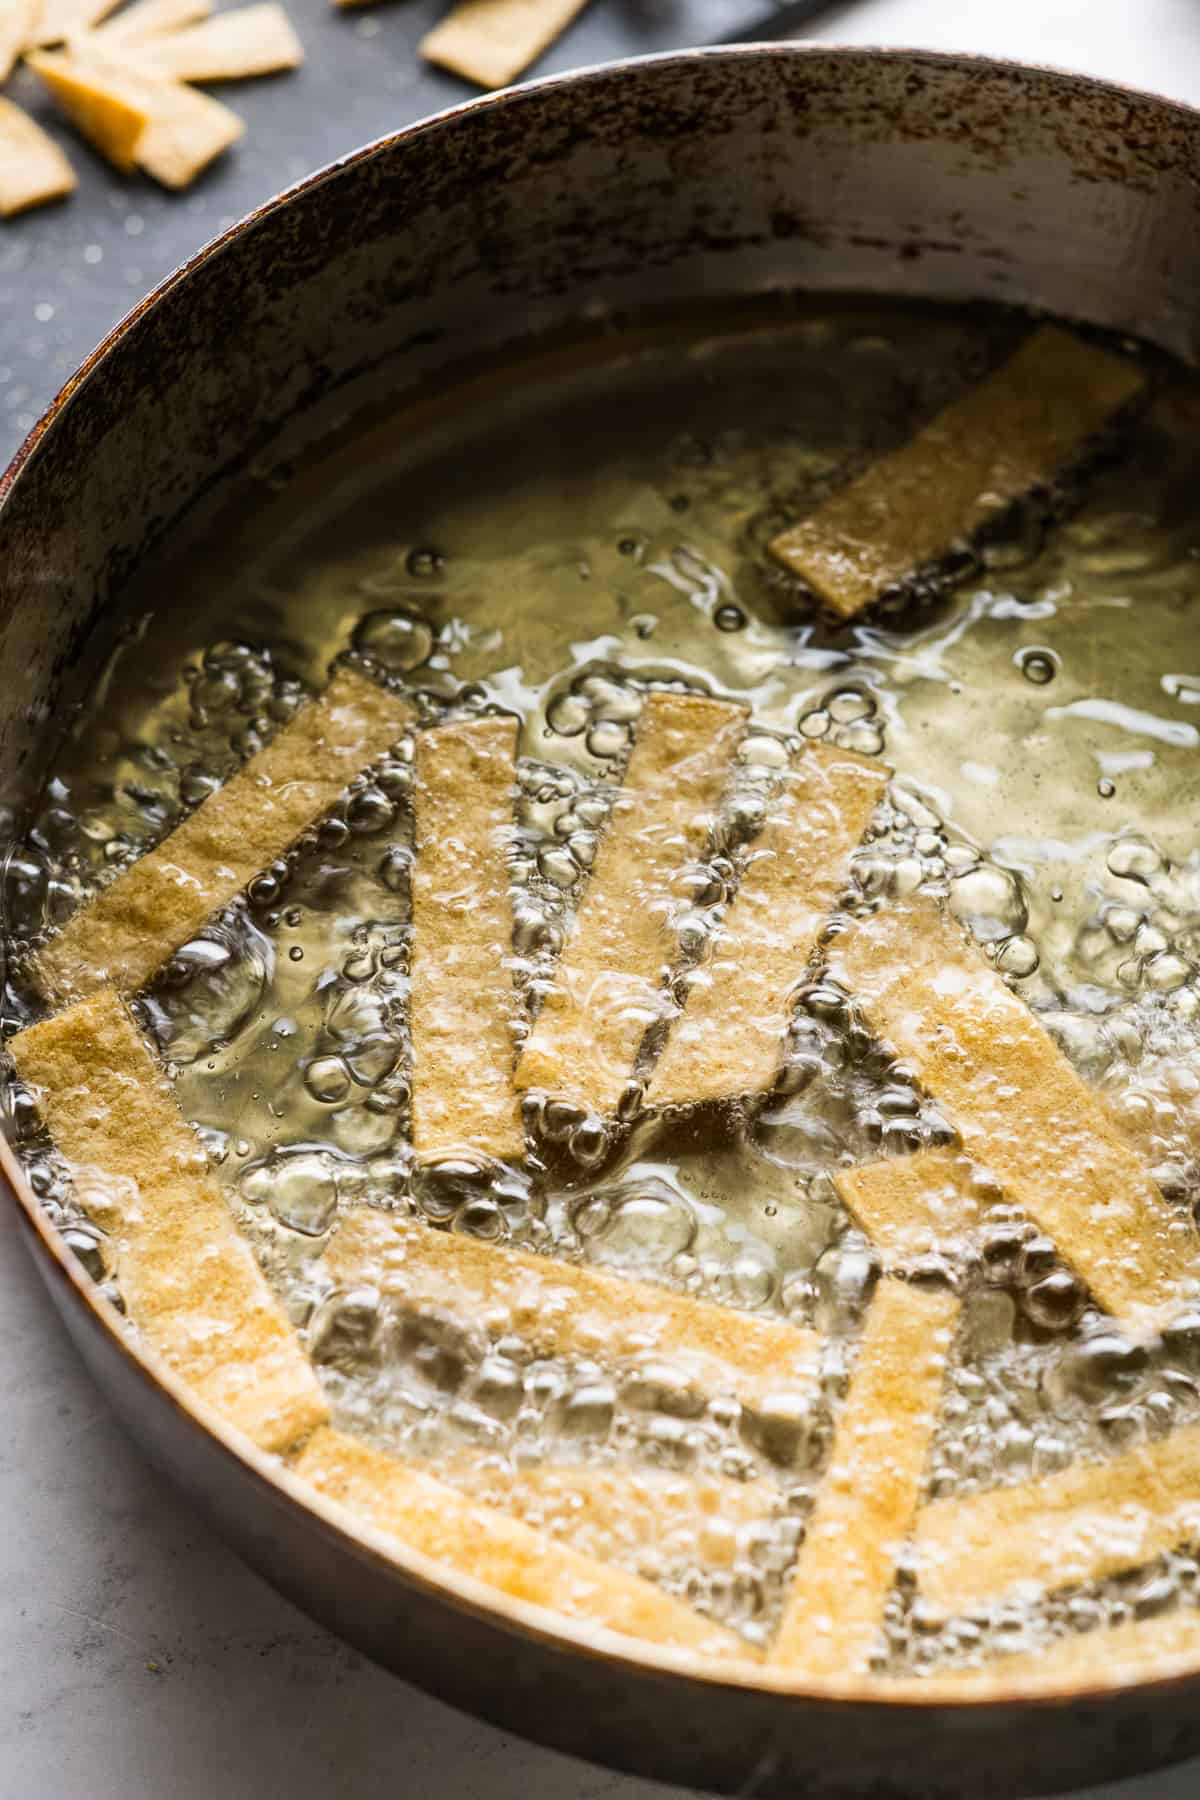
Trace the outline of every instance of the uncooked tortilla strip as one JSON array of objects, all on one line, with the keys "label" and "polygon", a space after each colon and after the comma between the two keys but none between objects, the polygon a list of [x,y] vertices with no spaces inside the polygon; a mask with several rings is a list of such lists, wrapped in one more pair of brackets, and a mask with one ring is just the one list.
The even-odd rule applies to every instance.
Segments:
[{"label": "uncooked tortilla strip", "polygon": [[378,1282],[395,1303],[415,1311],[436,1307],[476,1324],[483,1315],[507,1321],[505,1328],[526,1340],[537,1353],[550,1356],[589,1356],[611,1361],[642,1357],[666,1361],[709,1393],[729,1392],[751,1407],[774,1395],[808,1393],[815,1385],[821,1344],[816,1334],[777,1320],[702,1301],[664,1287],[438,1230],[401,1215],[360,1207],[345,1215],[327,1249],[324,1262],[334,1280],[344,1285]]},{"label": "uncooked tortilla strip", "polygon": [[564,1097],[604,1114],[614,1113],[632,1074],[639,1048],[649,1026],[664,1017],[670,1001],[662,976],[680,953],[669,915],[679,896],[673,884],[705,850],[745,718],[742,708],[696,695],[654,692],[646,697],[634,747],[554,980],[517,1066],[517,1087]]},{"label": "uncooked tortilla strip", "polygon": [[921,1511],[915,1535],[919,1587],[928,1606],[947,1616],[1010,1598],[1102,1579],[1148,1562],[1200,1532],[1200,1426],[1192,1425],[1101,1463],[1075,1466],[1051,1476],[958,1499],[939,1499]]},{"label": "uncooked tortilla strip", "polygon": [[325,1495],[409,1548],[520,1600],[641,1640],[711,1655],[753,1658],[754,1653],[741,1639],[638,1576],[599,1562],[462,1493],[425,1473],[328,1427],[315,1433],[294,1464],[295,1472]]},{"label": "uncooked tortilla strip", "polygon": [[[0,84],[7,80],[17,59],[32,42],[35,22],[39,17],[41,0],[0,0]],[[0,138],[0,182],[5,177],[7,160],[15,154],[6,141]]]},{"label": "uncooked tortilla strip", "polygon": [[326,1418],[328,1409],[310,1365],[232,1218],[199,1142],[181,1116],[161,1071],[119,996],[104,988],[76,1006],[13,1037],[8,1046],[21,1079],[36,1091],[39,1109],[61,1153],[71,1167],[79,1201],[110,1234],[116,1249],[116,1272],[129,1316],[145,1338],[199,1398],[266,1450],[281,1450],[298,1441]]},{"label": "uncooked tortilla strip", "polygon": [[382,755],[412,722],[408,704],[350,670],[336,674],[322,696],[306,704],[261,751],[181,823],[157,848],[147,853],[79,911],[37,956],[37,969],[45,991],[61,1003],[110,983],[126,993],[137,991],[216,909],[230,901],[253,875],[286,850],[300,832],[326,811],[358,772]]},{"label": "uncooked tortilla strip", "polygon": [[1128,1325],[1150,1328],[1181,1296],[1195,1291],[1199,1242],[1192,1222],[1171,1208],[1090,1087],[1075,1071],[1039,1022],[956,925],[930,900],[918,898],[889,907],[849,927],[829,948],[829,970],[860,1002],[868,1024],[909,1062],[930,1095],[946,1108],[968,1154],[989,1169],[1085,1280],[1097,1302]]},{"label": "uncooked tortilla strip", "polygon": [[426,1162],[472,1150],[503,1159],[523,1158],[524,1137],[513,1079],[514,1047],[513,924],[507,860],[514,836],[517,722],[511,717],[487,717],[424,731],[417,740],[414,795],[416,857],[412,879],[412,945],[410,1017],[412,1048],[412,1135],[417,1157]]},{"label": "uncooked tortilla strip", "polygon": [[683,1014],[675,1022],[646,1094],[648,1106],[737,1098],[766,1090],[778,1072],[794,992],[836,896],[846,884],[851,857],[884,790],[889,773],[881,764],[848,751],[809,745],[788,775],[751,850],[735,896],[691,985]]},{"label": "uncooked tortilla strip", "polygon": [[128,5],[98,28],[94,37],[107,49],[120,50],[139,46],[143,40],[152,39],[163,33],[173,33],[208,18],[212,11],[212,0],[133,0],[133,4]]},{"label": "uncooked tortilla strip", "polygon": [[564,32],[586,0],[463,0],[422,39],[420,49],[423,57],[485,88],[500,88],[512,82]]},{"label": "uncooked tortilla strip", "polygon": [[437,1473],[456,1488],[555,1537],[568,1539],[573,1548],[605,1562],[656,1554],[665,1563],[684,1561],[708,1568],[729,1567],[739,1553],[739,1529],[771,1518],[776,1491],[768,1484],[623,1467],[548,1465],[511,1469],[474,1462],[438,1463]]},{"label": "uncooked tortilla strip", "polygon": [[1041,1651],[1004,1656],[978,1669],[951,1670],[931,1677],[888,1684],[889,1695],[895,1686],[913,1697],[1000,1697],[1015,1688],[1021,1693],[1071,1691],[1081,1686],[1114,1688],[1171,1675],[1200,1656],[1200,1612],[1193,1607],[1114,1627],[1065,1636]]},{"label": "uncooked tortilla strip", "polygon": [[0,216],[7,217],[73,192],[75,177],[68,161],[58,146],[29,115],[8,100],[0,96]]},{"label": "uncooked tortilla strip", "polygon": [[42,0],[28,41],[33,45],[42,46],[56,44],[89,30],[105,18],[119,4],[119,0]]},{"label": "uncooked tortilla strip", "polygon": [[915,1288],[885,1276],[871,1301],[849,1390],[837,1416],[829,1464],[818,1492],[778,1631],[769,1653],[769,1663],[813,1677],[864,1673],[882,1626],[885,1601],[894,1582],[897,1558],[911,1530],[938,1415],[946,1365],[959,1320],[959,1302],[949,1293]]},{"label": "uncooked tortilla strip", "polygon": [[1136,363],[1104,351],[1055,326],[1042,326],[993,374],[949,404],[905,446],[887,456],[769,544],[770,552],[841,617],[852,617],[885,590],[914,576],[1031,488],[1049,482],[1096,432],[1143,388],[1146,376]]},{"label": "uncooked tortilla strip", "polygon": [[267,0],[257,4],[225,12],[188,28],[156,35],[135,45],[138,67],[159,77],[185,81],[211,82],[261,76],[299,67],[304,59],[303,49],[282,6]]},{"label": "uncooked tortilla strip", "polygon": [[941,1147],[831,1171],[833,1184],[842,1201],[891,1266],[936,1247],[954,1247],[980,1220],[979,1200],[972,1191],[973,1163],[958,1150]]}]

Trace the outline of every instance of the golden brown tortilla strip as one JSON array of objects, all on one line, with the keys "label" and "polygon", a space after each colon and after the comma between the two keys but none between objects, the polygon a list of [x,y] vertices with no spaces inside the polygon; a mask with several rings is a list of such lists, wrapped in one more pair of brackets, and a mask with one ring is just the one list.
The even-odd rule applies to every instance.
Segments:
[{"label": "golden brown tortilla strip", "polygon": [[929,1606],[948,1616],[1008,1598],[1105,1578],[1146,1563],[1200,1531],[1200,1426],[1189,1426],[1102,1463],[1074,1466],[1053,1476],[956,1499],[936,1500],[920,1512],[915,1533],[919,1588]]},{"label": "golden brown tortilla strip", "polygon": [[41,1115],[74,1174],[78,1198],[112,1236],[121,1291],[130,1317],[150,1344],[202,1401],[266,1450],[281,1450],[298,1441],[326,1418],[328,1408],[296,1336],[238,1231],[198,1140],[183,1119],[161,1071],[118,995],[104,988],[68,1010],[15,1036],[8,1044],[20,1078],[36,1090]]},{"label": "golden brown tortilla strip", "polygon": [[1081,1686],[1115,1687],[1166,1675],[1200,1654],[1200,1611],[1189,1608],[1110,1628],[1068,1635],[1039,1651],[1003,1656],[981,1668],[956,1670],[894,1684],[915,1696],[947,1693],[949,1697],[997,1696],[1019,1684],[1020,1691],[1062,1691]]},{"label": "golden brown tortilla strip", "polygon": [[133,993],[151,977],[168,956],[332,804],[354,776],[388,749],[412,721],[409,705],[350,670],[336,674],[321,697],[306,704],[273,739],[154,848],[81,909],[38,954],[36,965],[44,990],[59,1002],[80,997],[105,984]]},{"label": "golden brown tortilla strip", "polygon": [[220,102],[178,82],[148,76],[124,56],[103,54],[94,38],[85,41],[81,50],[39,54],[26,59],[73,122],[117,168],[129,173],[136,165],[167,187],[178,189],[187,185],[245,132],[244,122]]},{"label": "golden brown tortilla strip", "polygon": [[946,1365],[959,1319],[959,1303],[952,1294],[912,1287],[885,1276],[871,1301],[849,1390],[837,1416],[829,1464],[818,1493],[769,1662],[812,1676],[864,1673],[882,1625],[885,1602],[894,1581],[897,1556],[910,1533],[919,1502],[929,1447],[936,1425]]},{"label": "golden brown tortilla strip", "polygon": [[427,59],[487,89],[509,85],[551,45],[581,9],[586,0],[462,0],[421,40],[420,53]]},{"label": "golden brown tortilla strip", "polygon": [[[41,0],[0,0],[0,83],[6,81],[17,59],[31,43],[40,12]],[[0,182],[7,172],[5,163],[19,153],[0,137]]]},{"label": "golden brown tortilla strip", "polygon": [[659,1554],[665,1562],[683,1559],[710,1568],[730,1566],[738,1555],[738,1530],[770,1518],[777,1492],[767,1484],[628,1467],[545,1465],[512,1469],[473,1462],[439,1463],[436,1473],[459,1490],[556,1537],[568,1539],[574,1549],[603,1561],[637,1558],[648,1552]]},{"label": "golden brown tortilla strip", "polygon": [[163,33],[172,33],[193,25],[209,17],[212,12],[212,0],[135,0],[100,26],[93,35],[106,50],[133,48]]},{"label": "golden brown tortilla strip", "polygon": [[139,68],[158,77],[186,81],[217,82],[265,75],[299,67],[304,59],[303,49],[283,7],[270,0],[229,11],[185,29],[159,34],[134,46]]},{"label": "golden brown tortilla strip", "polygon": [[0,216],[7,217],[70,193],[75,188],[75,176],[63,152],[32,118],[10,101],[0,96]]},{"label": "golden brown tortilla strip", "polygon": [[417,739],[414,798],[416,857],[412,880],[412,960],[410,1018],[412,1045],[412,1136],[417,1155],[424,1162],[470,1150],[505,1159],[523,1158],[524,1137],[513,1079],[515,997],[511,967],[513,926],[507,861],[514,834],[513,794],[516,776],[517,721],[509,717],[486,717],[427,731]]},{"label": "golden brown tortilla strip", "polygon": [[745,1313],[652,1284],[434,1229],[402,1215],[360,1207],[345,1215],[326,1251],[325,1264],[335,1281],[348,1285],[379,1281],[389,1296],[413,1311],[436,1307],[475,1323],[485,1314],[526,1340],[537,1353],[545,1355],[665,1359],[709,1392],[731,1392],[749,1406],[781,1392],[808,1391],[816,1381],[820,1347],[818,1336],[776,1319]]},{"label": "golden brown tortilla strip", "polygon": [[518,1599],[635,1638],[710,1655],[753,1658],[754,1653],[738,1637],[637,1576],[595,1560],[464,1494],[427,1474],[331,1428],[316,1432],[294,1464],[295,1473],[356,1515],[416,1551]]},{"label": "golden brown tortilla strip", "polygon": [[1111,417],[1143,388],[1146,376],[1136,363],[1100,349],[1056,326],[1041,326],[996,372],[949,404],[906,445],[881,460],[768,545],[771,553],[841,617],[851,617],[890,587],[913,576],[1031,488],[1048,482]]},{"label": "golden brown tortilla strip", "polygon": [[751,850],[734,899],[715,935],[651,1079],[646,1098],[649,1106],[736,1098],[767,1089],[778,1071],[793,993],[836,896],[846,883],[850,859],[884,790],[889,773],[882,765],[849,751],[809,745],[788,775]]},{"label": "golden brown tortilla strip", "polygon": [[947,1109],[969,1155],[990,1169],[1084,1279],[1098,1303],[1127,1324],[1148,1326],[1196,1283],[1199,1242],[1193,1224],[1171,1208],[1088,1084],[1078,1075],[1028,1008],[1005,984],[961,930],[931,899],[915,898],[855,923],[834,941],[829,954],[830,973],[859,998],[868,1023],[909,1061],[928,1092]]},{"label": "golden brown tortilla strip", "polygon": [[972,1190],[973,1163],[958,1149],[940,1147],[830,1172],[838,1196],[892,1266],[941,1244],[947,1246],[964,1237],[980,1220],[979,1202]]},{"label": "golden brown tortilla strip", "polygon": [[673,882],[703,853],[746,717],[742,708],[695,695],[654,692],[647,696],[629,763],[553,983],[520,1058],[516,1086],[567,1098],[605,1114],[613,1114],[629,1081],[644,1033],[670,1006],[662,974],[679,956],[669,917]]}]

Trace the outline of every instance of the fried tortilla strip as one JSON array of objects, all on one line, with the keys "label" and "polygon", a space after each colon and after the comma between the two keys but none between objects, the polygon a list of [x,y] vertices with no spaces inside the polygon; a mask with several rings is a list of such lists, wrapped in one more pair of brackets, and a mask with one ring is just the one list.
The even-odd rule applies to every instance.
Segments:
[{"label": "fried tortilla strip", "polygon": [[[0,0],[0,85],[7,80],[17,59],[31,43],[40,13],[41,0]],[[6,139],[0,137],[0,184],[9,172],[7,161],[20,154],[19,149],[9,145]]]},{"label": "fried tortilla strip", "polygon": [[686,1560],[710,1568],[731,1566],[738,1554],[738,1528],[756,1525],[771,1516],[775,1491],[766,1483],[686,1476],[663,1470],[550,1465],[514,1470],[483,1465],[479,1461],[439,1464],[437,1474],[457,1489],[556,1537],[569,1539],[573,1548],[603,1561],[639,1558],[649,1551],[666,1562]]},{"label": "fried tortilla strip", "polygon": [[40,47],[59,43],[89,30],[107,17],[119,5],[119,0],[41,0],[27,42],[31,45]]},{"label": "fried tortilla strip", "polygon": [[97,41],[107,50],[124,52],[164,33],[174,33],[208,18],[212,12],[212,0],[133,0],[133,4],[125,6],[119,14],[103,23],[94,34]]},{"label": "fried tortilla strip", "polygon": [[1105,1578],[1152,1560],[1200,1531],[1200,1426],[1192,1425],[1101,1463],[1075,1466],[1049,1477],[956,1499],[936,1500],[920,1512],[915,1535],[919,1584],[927,1605],[948,1616],[1005,1599]]},{"label": "fried tortilla strip", "polygon": [[670,1004],[662,976],[679,952],[671,922],[672,884],[705,850],[746,714],[740,707],[694,695],[653,691],[645,701],[632,754],[554,980],[519,1061],[516,1074],[517,1088],[563,1096],[606,1115],[614,1113],[629,1081],[643,1036]]},{"label": "fried tortilla strip", "polygon": [[406,703],[350,670],[336,675],[321,697],[306,704],[273,740],[171,832],[163,843],[125,871],[69,921],[60,934],[38,953],[37,968],[44,990],[61,1003],[111,983],[125,993],[138,990],[178,946],[334,803],[354,775],[382,755],[405,730],[412,716]]},{"label": "fried tortilla strip", "polygon": [[885,1602],[894,1581],[897,1557],[911,1530],[939,1409],[945,1369],[959,1318],[959,1301],[949,1293],[915,1288],[885,1276],[871,1301],[849,1390],[836,1419],[830,1462],[818,1493],[769,1662],[811,1676],[864,1673],[882,1625]]},{"label": "fried tortilla strip", "polygon": [[139,68],[158,77],[186,81],[217,82],[265,75],[299,67],[304,59],[303,49],[282,6],[267,0],[224,13],[188,28],[158,35],[133,47]]},{"label": "fried tortilla strip", "polygon": [[63,152],[32,118],[10,101],[0,96],[0,217],[8,217],[72,192],[75,186],[75,176]]},{"label": "fried tortilla strip", "polygon": [[511,967],[513,923],[507,860],[515,829],[513,805],[518,727],[513,717],[486,717],[426,731],[417,742],[414,796],[416,857],[412,879],[412,958],[410,1020],[412,1044],[412,1135],[416,1155],[424,1162],[470,1150],[518,1161],[524,1156],[524,1137],[513,1079],[515,998]]},{"label": "fried tortilla strip", "polygon": [[104,988],[81,1003],[16,1035],[8,1046],[21,1079],[35,1089],[42,1117],[72,1170],[79,1200],[110,1233],[116,1247],[116,1270],[128,1312],[148,1343],[204,1402],[266,1450],[281,1450],[297,1442],[326,1418],[328,1409],[310,1365],[228,1210],[200,1143],[180,1115],[167,1083],[119,996]]},{"label": "fried tortilla strip", "polygon": [[859,921],[834,941],[829,954],[830,973],[859,998],[869,1025],[909,1061],[928,1092],[947,1108],[968,1155],[988,1168],[1073,1265],[1099,1304],[1128,1325],[1149,1328],[1196,1280],[1199,1244],[1193,1224],[1171,1208],[1094,1093],[1068,1062],[1042,1026],[950,918],[931,900],[918,898]]},{"label": "fried tortilla strip", "polygon": [[807,1391],[815,1385],[820,1347],[818,1336],[776,1319],[741,1312],[648,1283],[442,1231],[400,1215],[361,1207],[345,1215],[327,1249],[324,1264],[340,1286],[380,1283],[390,1299],[413,1312],[435,1307],[475,1323],[485,1313],[527,1341],[539,1355],[594,1356],[610,1360],[648,1357],[665,1359],[708,1392],[730,1392],[751,1407],[780,1392]]},{"label": "fried tortilla strip", "polygon": [[40,53],[26,59],[76,126],[119,169],[127,173],[137,166],[169,188],[185,187],[245,132],[244,122],[226,106],[181,83],[148,76],[123,56],[104,55],[88,40],[85,52]]},{"label": "fried tortilla strip", "polygon": [[992,1697],[1018,1686],[1021,1691],[1069,1691],[1081,1686],[1118,1687],[1172,1674],[1200,1655],[1200,1611],[1189,1608],[1109,1628],[1068,1635],[1039,1651],[1001,1657],[981,1668],[956,1670],[895,1684],[914,1696]]},{"label": "fried tortilla strip", "polygon": [[420,53],[427,59],[484,88],[498,88],[510,84],[548,48],[581,10],[585,0],[461,0],[420,42]]},{"label": "fried tortilla strip", "polygon": [[646,1094],[648,1106],[737,1098],[767,1089],[777,1073],[790,1011],[790,999],[836,896],[846,883],[850,859],[884,790],[889,773],[882,765],[849,751],[809,745],[788,775],[751,850],[738,889],[691,987],[683,1014],[674,1024]]},{"label": "fried tortilla strip", "polygon": [[1095,433],[1145,386],[1145,376],[1137,364],[1100,349],[1056,326],[1042,326],[992,375],[954,400],[912,439],[827,500],[815,513],[770,541],[769,550],[839,616],[851,618],[886,589],[915,575],[1031,488],[1049,482]]},{"label": "fried tortilla strip", "polygon": [[979,1222],[980,1206],[971,1186],[975,1165],[957,1149],[941,1147],[831,1171],[833,1184],[841,1200],[891,1265],[940,1245],[961,1239]]},{"label": "fried tortilla strip", "polygon": [[738,1637],[637,1576],[594,1560],[467,1496],[423,1471],[326,1427],[315,1434],[294,1463],[295,1473],[333,1500],[413,1550],[518,1599],[635,1638],[710,1655],[752,1658],[754,1653]]}]

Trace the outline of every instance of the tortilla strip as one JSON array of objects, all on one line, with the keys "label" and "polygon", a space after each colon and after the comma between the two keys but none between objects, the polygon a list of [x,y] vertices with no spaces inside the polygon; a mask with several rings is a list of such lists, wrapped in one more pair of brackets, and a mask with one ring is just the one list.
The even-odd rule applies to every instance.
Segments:
[{"label": "tortilla strip", "polygon": [[420,41],[420,53],[427,59],[485,88],[498,88],[510,84],[552,44],[582,8],[586,0],[462,0]]},{"label": "tortilla strip", "polygon": [[416,858],[412,879],[412,944],[410,1022],[412,1045],[412,1138],[417,1155],[423,1162],[471,1150],[513,1161],[524,1157],[524,1135],[513,1081],[515,997],[511,970],[513,925],[507,858],[514,834],[513,792],[516,778],[517,721],[509,717],[486,717],[427,731],[417,739],[414,794]]},{"label": "tortilla strip", "polygon": [[71,166],[58,146],[28,114],[8,100],[0,96],[0,217],[8,217],[72,192],[76,184]]},{"label": "tortilla strip", "polygon": [[849,751],[810,745],[794,766],[751,849],[737,892],[716,934],[650,1082],[646,1098],[648,1107],[718,1100],[756,1093],[769,1087],[778,1071],[794,991],[834,900],[847,881],[849,861],[884,791],[889,772],[879,764]]},{"label": "tortilla strip", "polygon": [[16,1035],[8,1046],[21,1079],[36,1090],[41,1115],[73,1171],[78,1199],[114,1237],[118,1278],[129,1315],[149,1343],[200,1398],[266,1450],[283,1450],[327,1418],[327,1404],[298,1340],[235,1225],[199,1142],[180,1114],[167,1083],[121,999],[105,988],[81,1003]]},{"label": "tortilla strip", "polygon": [[998,1696],[1018,1685],[1021,1692],[1072,1690],[1080,1686],[1118,1687],[1171,1674],[1186,1661],[1200,1656],[1200,1611],[1190,1608],[1109,1628],[1067,1635],[1042,1650],[1001,1657],[983,1667],[934,1673],[929,1678],[889,1683],[916,1697],[946,1693],[950,1697]]},{"label": "tortilla strip", "polygon": [[108,983],[127,993],[137,991],[215,910],[230,901],[253,875],[285,850],[304,828],[329,808],[356,773],[383,754],[404,731],[412,716],[406,703],[350,670],[341,670],[320,698],[309,702],[218,791],[203,801],[162,843],[121,874],[68,922],[61,932],[37,954],[36,967],[45,991],[59,1002],[80,997]]},{"label": "tortilla strip", "polygon": [[573,1548],[605,1562],[658,1551],[665,1560],[687,1560],[709,1568],[731,1566],[738,1553],[737,1529],[770,1518],[776,1493],[768,1484],[707,1477],[695,1478],[663,1470],[553,1465],[507,1469],[475,1462],[439,1464],[437,1474],[457,1489],[556,1537],[568,1538]]},{"label": "tortilla strip", "polygon": [[[7,80],[17,59],[30,44],[40,9],[40,0],[0,0],[0,85]],[[0,156],[0,182],[8,172],[5,166],[6,158],[19,153],[4,141],[4,152]]]},{"label": "tortilla strip", "polygon": [[753,1657],[754,1652],[735,1635],[639,1577],[586,1556],[465,1495],[422,1471],[328,1427],[315,1433],[293,1465],[296,1473],[323,1493],[411,1549],[516,1598],[635,1638],[715,1656]]},{"label": "tortilla strip", "polygon": [[920,1589],[930,1607],[949,1616],[1019,1594],[1033,1595],[1137,1568],[1200,1531],[1200,1425],[1189,1426],[1102,1463],[1073,1466],[1055,1475],[962,1498],[939,1499],[925,1508],[918,1519],[915,1539]]},{"label": "tortilla strip", "polygon": [[771,540],[769,551],[842,618],[851,618],[888,588],[913,576],[1030,489],[1048,482],[1115,413],[1145,387],[1145,375],[1137,364],[1095,347],[1057,326],[1041,326],[1027,337],[1015,354],[989,377],[954,400],[909,441],[824,502],[815,513]]},{"label": "tortilla strip", "polygon": [[770,1663],[815,1676],[864,1673],[882,1624],[885,1603],[895,1578],[896,1561],[917,1512],[928,1453],[937,1420],[947,1358],[959,1320],[959,1301],[947,1292],[919,1289],[887,1277],[880,1282],[868,1311],[849,1391],[837,1416],[829,1464],[817,1496],[779,1628],[769,1654]]},{"label": "tortilla strip", "polygon": [[164,33],[172,33],[193,25],[209,17],[212,12],[212,0],[134,0],[116,15],[101,25],[93,35],[106,50],[133,48]]},{"label": "tortilla strip", "polygon": [[244,122],[220,102],[180,83],[147,76],[127,59],[104,54],[96,48],[96,39],[88,39],[80,52],[39,53],[26,59],[73,122],[118,169],[129,173],[136,165],[168,188],[178,189],[187,185],[245,132]]},{"label": "tortilla strip", "polygon": [[980,1206],[970,1187],[974,1165],[958,1149],[941,1147],[831,1171],[833,1183],[840,1199],[889,1262],[895,1264],[939,1245],[953,1245],[979,1222]]},{"label": "tortilla strip", "polygon": [[737,706],[694,695],[652,691],[645,700],[634,747],[555,978],[517,1065],[516,1086],[563,1096],[606,1115],[614,1113],[631,1076],[644,1034],[670,1006],[663,973],[679,954],[671,920],[672,882],[704,852],[746,713]]},{"label": "tortilla strip", "polygon": [[283,8],[272,0],[225,12],[189,28],[155,35],[151,40],[136,43],[137,67],[158,77],[178,80],[211,82],[261,76],[299,67],[304,59],[303,49]]},{"label": "tortilla strip", "polygon": [[116,8],[120,0],[41,0],[40,9],[28,40],[29,44],[41,47],[59,43],[92,28]]},{"label": "tortilla strip", "polygon": [[399,1214],[360,1207],[344,1216],[326,1251],[324,1263],[334,1280],[346,1286],[378,1281],[388,1297],[415,1312],[435,1307],[475,1324],[484,1316],[525,1339],[537,1354],[551,1356],[597,1356],[609,1361],[646,1355],[666,1359],[709,1392],[730,1392],[750,1406],[767,1397],[816,1384],[820,1338],[777,1319],[744,1313],[653,1284],[439,1230]]},{"label": "tortilla strip", "polygon": [[933,900],[917,898],[856,922],[834,941],[829,954],[830,973],[859,998],[869,1024],[909,1061],[930,1095],[947,1107],[968,1155],[989,1168],[1088,1284],[1097,1302],[1128,1325],[1148,1328],[1196,1279],[1199,1242],[1193,1225],[1170,1207],[1087,1083],[1077,1074],[1037,1019]]}]

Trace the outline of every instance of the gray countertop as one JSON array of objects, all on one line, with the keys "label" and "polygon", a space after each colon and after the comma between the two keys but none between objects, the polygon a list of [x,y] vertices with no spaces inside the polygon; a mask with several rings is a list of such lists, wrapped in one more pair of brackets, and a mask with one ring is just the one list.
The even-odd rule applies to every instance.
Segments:
[{"label": "gray countertop", "polygon": [[[132,1451],[62,1335],[10,1222],[0,1219],[0,1375],[5,1423],[0,1458],[0,1800],[49,1795],[66,1800],[256,1800],[281,1793],[302,1800],[405,1791],[470,1800],[651,1800],[667,1792],[530,1747],[457,1714],[382,1673],[298,1613],[240,1565]],[[418,0],[345,19],[325,18],[325,0],[292,0],[310,51],[310,104],[296,110],[284,81],[247,88],[237,101],[252,123],[241,157],[181,200],[123,186],[92,166],[75,204],[0,231],[0,457],[8,452],[82,354],[144,289],[224,222],[329,156],[459,96],[450,78],[415,74],[410,46],[437,0]],[[1200,101],[1200,0],[863,0],[830,14],[819,35],[830,40],[972,49],[1070,65]],[[740,0],[690,0],[690,5],[627,5],[620,46],[651,48],[716,36],[755,11]],[[618,42],[603,13],[627,0],[593,0],[592,13],[548,61],[552,68],[597,59]],[[1161,1777],[1091,1791],[1085,1800],[1196,1800],[1200,1763]],[[314,69],[318,49],[339,67]]]}]

